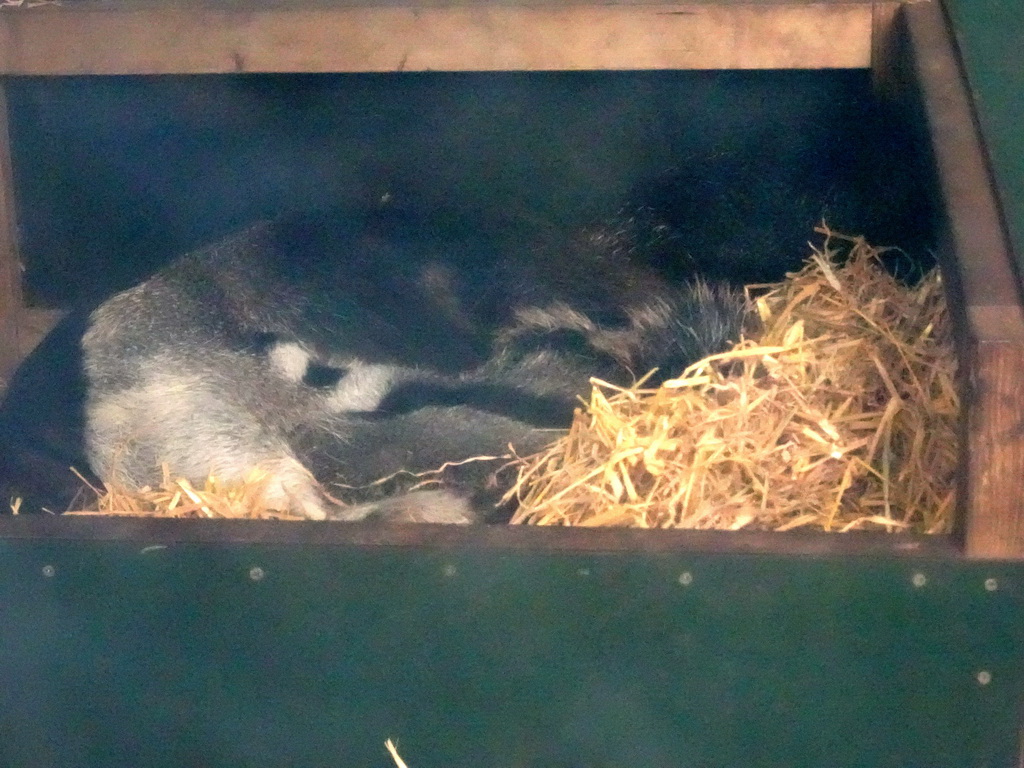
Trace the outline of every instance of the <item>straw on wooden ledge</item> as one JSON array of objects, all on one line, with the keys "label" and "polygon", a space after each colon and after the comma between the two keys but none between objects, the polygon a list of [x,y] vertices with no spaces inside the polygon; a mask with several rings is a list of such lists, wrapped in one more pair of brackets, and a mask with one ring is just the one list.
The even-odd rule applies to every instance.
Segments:
[{"label": "straw on wooden ledge", "polygon": [[101,489],[90,486],[96,497],[94,505],[87,509],[69,511],[64,514],[215,518],[263,518],[301,520],[301,516],[266,508],[262,498],[268,476],[259,469],[254,469],[239,483],[225,484],[213,475],[208,477],[202,487],[197,487],[184,477],[174,477],[166,463],[163,467],[163,477],[160,486],[129,490],[110,484]]}]

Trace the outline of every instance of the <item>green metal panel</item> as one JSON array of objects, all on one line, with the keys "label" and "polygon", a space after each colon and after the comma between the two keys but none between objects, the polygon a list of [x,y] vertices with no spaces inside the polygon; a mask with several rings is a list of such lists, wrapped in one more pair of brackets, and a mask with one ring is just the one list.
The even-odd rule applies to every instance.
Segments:
[{"label": "green metal panel", "polygon": [[8,539],[0,542],[0,766],[389,766],[383,740],[395,737],[410,767],[707,768],[780,766],[960,768],[1015,765],[1024,667],[1024,564],[977,563],[941,557],[797,556],[732,553],[558,553],[489,548],[312,546],[193,543],[151,547],[129,542]]},{"label": "green metal panel", "polygon": [[967,73],[981,128],[986,142],[1020,272],[1024,275],[1024,4],[1019,0],[945,0]]}]

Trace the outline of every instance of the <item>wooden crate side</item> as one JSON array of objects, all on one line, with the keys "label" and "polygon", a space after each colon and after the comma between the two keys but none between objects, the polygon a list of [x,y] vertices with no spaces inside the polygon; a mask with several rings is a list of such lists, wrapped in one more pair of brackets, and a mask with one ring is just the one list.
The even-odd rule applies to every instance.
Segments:
[{"label": "wooden crate side", "polygon": [[11,766],[203,766],[207,768],[390,765],[382,741],[393,737],[411,768],[597,766],[635,768],[923,766],[949,768],[1012,766],[1017,750],[1017,717],[1024,693],[1024,568],[1021,564],[873,557],[794,557],[728,552],[551,552],[495,550],[213,543],[163,547],[144,537],[120,542],[0,539],[0,642],[1,763]]},{"label": "wooden crate side", "polygon": [[933,2],[905,6],[908,33],[916,79],[921,87],[942,195],[957,257],[957,265],[972,333],[978,341],[1011,340],[1024,343],[1024,315],[1020,289],[985,151],[975,118],[968,87],[957,57],[951,35],[939,6]]},{"label": "wooden crate side", "polygon": [[971,378],[971,399],[967,422],[968,431],[967,452],[969,505],[964,534],[965,552],[970,557],[1024,558],[1024,502],[1021,491],[1024,486],[1024,356],[1024,345],[1012,342],[981,341],[975,351]]},{"label": "wooden crate side", "polygon": [[982,138],[975,117],[967,83],[958,58],[949,26],[938,3],[908,5],[904,9],[912,75],[918,85],[935,163],[943,211],[946,240],[944,268],[948,278],[953,314],[960,322],[965,408],[964,469],[966,473],[961,532],[967,554],[973,557],[1024,557],[1024,505],[1019,501],[1024,483],[1024,392],[1019,371],[1024,370],[1024,309],[1013,259]]},{"label": "wooden crate side", "polygon": [[21,268],[19,258],[11,156],[10,137],[8,128],[6,96],[2,79],[0,79],[0,388],[5,384],[10,374],[25,354],[20,343],[19,322],[23,304],[21,285]]},{"label": "wooden crate side", "polygon": [[10,74],[127,74],[267,72],[369,72],[447,70],[709,69],[868,67],[871,62],[872,5],[861,3],[816,2],[796,5],[557,5],[505,6],[492,4],[455,7],[324,7],[313,9],[260,9],[241,12],[213,8],[151,7],[140,9],[83,10],[67,7],[44,7],[33,12],[0,14],[0,72]]},{"label": "wooden crate side", "polygon": [[899,22],[900,2],[877,2],[872,7],[872,30],[871,71],[876,93],[880,98],[891,101],[898,100],[905,85],[902,78],[901,60],[902,42],[902,30]]},{"label": "wooden crate side", "polygon": [[27,356],[57,324],[68,313],[63,310],[43,309],[30,307],[23,308],[17,319],[18,325],[18,344],[17,353],[21,359]]}]

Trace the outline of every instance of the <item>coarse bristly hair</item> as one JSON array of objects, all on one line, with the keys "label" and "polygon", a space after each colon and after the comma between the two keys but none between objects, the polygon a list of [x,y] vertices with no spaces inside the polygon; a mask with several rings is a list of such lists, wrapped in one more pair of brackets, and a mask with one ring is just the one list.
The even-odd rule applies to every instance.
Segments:
[{"label": "coarse bristly hair", "polygon": [[[200,488],[212,474],[220,484],[240,482],[256,468],[263,470],[262,503],[275,510],[311,518],[393,517],[424,520],[405,502],[384,503],[375,479],[398,472],[417,473],[476,457],[534,452],[552,439],[551,429],[566,429],[592,377],[627,384],[656,368],[663,379],[739,337],[745,312],[742,297],[730,288],[698,282],[674,287],[621,259],[581,255],[564,275],[548,251],[440,231],[428,224],[391,218],[367,226],[318,215],[263,223],[177,260],[140,285],[112,297],[92,313],[82,339],[87,387],[84,433],[89,460],[102,481],[133,489],[160,486],[166,470]],[[483,464],[445,473],[443,480],[459,498],[475,497],[492,480],[493,470]],[[451,503],[451,522],[469,522],[472,505]],[[350,506],[339,507],[324,485],[344,485]],[[444,516],[436,497],[431,497],[432,521]],[[398,483],[398,493],[415,489],[416,483]]]},{"label": "coarse bristly hair", "polygon": [[[578,371],[586,379],[595,376],[626,384],[625,373],[637,378],[658,369],[658,380],[675,375],[692,362],[720,351],[739,340],[751,317],[746,299],[741,292],[725,284],[696,280],[676,288],[668,288],[655,292],[622,308],[623,320],[609,326],[564,303],[520,308],[515,313],[515,322],[498,333],[495,360],[514,369],[517,356],[519,369],[539,368],[538,360],[527,361],[527,351],[551,352],[553,341],[560,346],[557,353],[564,371],[567,356],[575,353],[581,366],[591,369]],[[547,358],[543,367],[556,367],[557,363]],[[575,347],[565,341],[575,335]]]}]

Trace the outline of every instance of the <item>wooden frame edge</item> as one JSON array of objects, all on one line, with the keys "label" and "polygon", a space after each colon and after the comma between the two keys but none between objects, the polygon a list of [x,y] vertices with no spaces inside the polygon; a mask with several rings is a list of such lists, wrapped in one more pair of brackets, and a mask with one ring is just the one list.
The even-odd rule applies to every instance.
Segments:
[{"label": "wooden frame edge", "polygon": [[826,533],[695,530],[652,530],[629,528],[550,527],[498,525],[460,526],[433,524],[398,524],[222,519],[215,520],[67,515],[0,516],[0,541],[28,540],[126,543],[148,545],[285,546],[344,548],[412,548],[526,551],[539,553],[651,553],[684,555],[688,553],[756,554],[807,557],[851,556],[922,557],[956,557],[960,551],[951,537],[873,532]]},{"label": "wooden frame edge", "polygon": [[244,12],[205,7],[151,7],[69,8],[47,6],[23,13],[0,13],[0,73],[18,75],[239,73],[244,72],[342,72],[636,69],[865,68],[871,65],[872,4],[860,2],[819,2],[792,4],[765,3],[724,5],[662,2],[643,6],[592,2],[585,4],[358,5],[311,8],[258,8]]},{"label": "wooden frame edge", "polygon": [[959,352],[963,369],[964,447],[962,518],[960,533],[968,557],[1024,558],[1024,506],[1020,499],[1024,481],[1024,378],[1024,303],[1014,258],[966,78],[947,17],[937,1],[903,6],[902,13],[906,25],[910,64],[919,87],[936,166],[945,217],[946,242],[939,252],[950,287],[951,309],[962,335]]},{"label": "wooden frame edge", "polygon": [[6,93],[4,81],[0,77],[0,382],[4,383],[27,352],[22,349],[21,338],[21,318],[24,302],[21,283],[22,275],[18,246],[16,211]]}]

